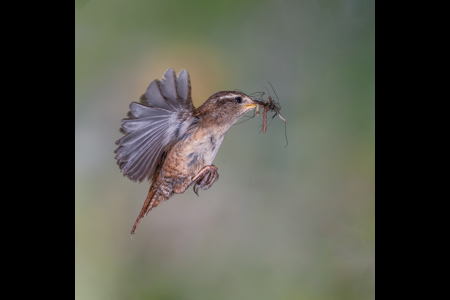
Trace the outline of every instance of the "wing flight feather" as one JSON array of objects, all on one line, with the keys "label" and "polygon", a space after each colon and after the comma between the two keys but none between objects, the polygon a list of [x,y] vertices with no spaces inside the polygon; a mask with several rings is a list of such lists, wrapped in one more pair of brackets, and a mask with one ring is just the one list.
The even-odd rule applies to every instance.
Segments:
[{"label": "wing flight feather", "polygon": [[126,135],[116,142],[119,147],[115,150],[117,162],[123,174],[133,181],[140,182],[145,179],[151,180],[163,152],[166,149],[181,136],[186,132],[188,126],[184,126],[180,123],[188,121],[187,118],[192,117],[193,112],[193,108],[191,96],[191,88],[189,75],[186,70],[182,70],[176,78],[174,69],[168,69],[163,76],[162,81],[156,80],[152,81],[142,97],[140,103],[134,102],[130,104],[129,118],[122,120],[121,131]]}]

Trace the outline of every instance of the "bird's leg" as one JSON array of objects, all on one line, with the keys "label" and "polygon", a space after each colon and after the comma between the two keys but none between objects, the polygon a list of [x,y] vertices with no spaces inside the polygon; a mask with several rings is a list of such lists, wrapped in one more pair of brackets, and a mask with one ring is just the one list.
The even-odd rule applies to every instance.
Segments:
[{"label": "bird's leg", "polygon": [[213,184],[214,182],[218,180],[219,176],[217,167],[213,165],[208,165],[203,168],[191,181],[191,182],[188,186],[188,187],[194,184],[193,190],[197,195],[198,197],[198,189],[201,188],[202,190],[206,190],[210,188]]}]

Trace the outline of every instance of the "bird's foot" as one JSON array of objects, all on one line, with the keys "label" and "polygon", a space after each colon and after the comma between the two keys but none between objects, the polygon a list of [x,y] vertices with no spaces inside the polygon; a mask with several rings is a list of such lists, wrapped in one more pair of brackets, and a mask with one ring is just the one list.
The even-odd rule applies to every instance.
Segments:
[{"label": "bird's foot", "polygon": [[198,197],[198,189],[201,188],[202,190],[206,190],[210,188],[213,184],[214,182],[218,180],[219,176],[217,167],[213,165],[208,165],[203,168],[192,180],[191,186],[194,182],[195,183],[193,189],[195,193]]}]

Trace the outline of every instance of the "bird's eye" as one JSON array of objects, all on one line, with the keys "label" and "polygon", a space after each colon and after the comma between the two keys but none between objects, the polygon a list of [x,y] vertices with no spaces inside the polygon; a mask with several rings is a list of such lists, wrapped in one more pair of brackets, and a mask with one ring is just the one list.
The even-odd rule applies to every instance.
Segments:
[{"label": "bird's eye", "polygon": [[237,103],[242,103],[242,98],[240,97],[236,97],[235,100]]}]

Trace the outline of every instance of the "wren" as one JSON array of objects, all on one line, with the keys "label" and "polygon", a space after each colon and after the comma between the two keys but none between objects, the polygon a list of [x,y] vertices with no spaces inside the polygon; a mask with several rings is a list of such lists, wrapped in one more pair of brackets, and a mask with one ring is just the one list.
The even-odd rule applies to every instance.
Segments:
[{"label": "wren", "polygon": [[141,96],[140,103],[132,102],[129,107],[130,111],[127,118],[122,120],[121,131],[126,135],[116,142],[119,147],[115,150],[117,163],[124,175],[136,183],[146,179],[152,183],[148,195],[130,233],[134,234],[140,220],[163,201],[168,199],[174,194],[180,194],[193,185],[194,192],[198,195],[198,189],[208,190],[219,177],[217,169],[212,163],[230,127],[247,112],[265,103],[252,99],[242,92],[230,91],[221,91],[211,95],[200,107],[196,108],[192,104],[190,78],[187,70],[183,70],[176,76],[174,69],[167,69],[161,81],[157,80],[152,81],[148,87],[145,94]]}]

